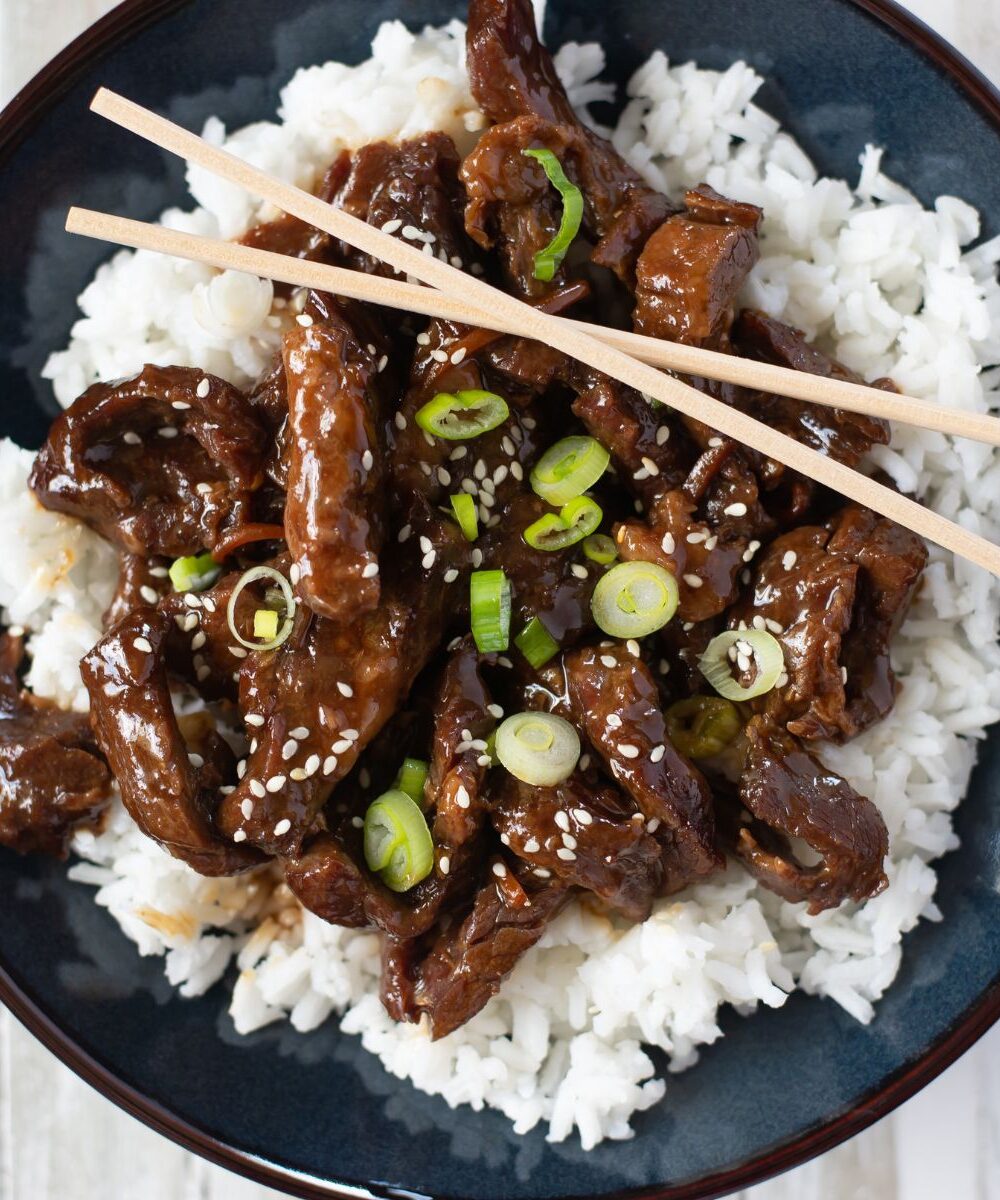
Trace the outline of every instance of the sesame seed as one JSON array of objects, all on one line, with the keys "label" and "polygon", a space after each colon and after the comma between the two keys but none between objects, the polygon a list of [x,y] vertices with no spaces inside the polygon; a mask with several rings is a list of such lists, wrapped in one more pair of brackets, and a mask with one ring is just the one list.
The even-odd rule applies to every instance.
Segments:
[{"label": "sesame seed", "polygon": [[138,650],[145,653],[152,653],[152,646],[150,642],[146,637],[138,636],[133,641],[133,646]]},{"label": "sesame seed", "polygon": [[714,550],[718,542],[718,536],[714,534],[707,538],[704,544],[706,551],[710,551]]},{"label": "sesame seed", "polygon": [[784,632],[784,628],[781,623],[771,618],[765,618],[765,627],[771,632],[775,634],[780,634]]},{"label": "sesame seed", "polygon": [[742,502],[735,502],[723,508],[724,515],[738,517],[746,515],[748,510],[746,504]]},{"label": "sesame seed", "polygon": [[270,793],[277,793],[286,783],[286,775],[276,775],[269,778],[266,783],[266,790]]},{"label": "sesame seed", "polygon": [[417,344],[424,346],[429,345],[431,339],[429,333],[423,332],[417,335],[416,340]]},{"label": "sesame seed", "polygon": [[659,827],[661,823],[659,819],[654,817],[650,819],[646,824],[646,831],[651,834],[655,832]]},{"label": "sesame seed", "polygon": [[303,726],[298,726],[289,731],[289,737],[301,740],[308,737],[310,732],[308,728]]},{"label": "sesame seed", "polygon": [[334,743],[331,748],[334,753],[338,755],[346,752],[351,749],[352,744],[349,740],[341,739]]},{"label": "sesame seed", "polygon": [[412,533],[412,526],[406,523],[399,531],[397,537],[397,541],[401,544],[408,540]]},{"label": "sesame seed", "polygon": [[750,623],[756,629],[763,629],[765,626],[764,618],[758,613]]},{"label": "sesame seed", "polygon": [[450,857],[447,855],[442,855],[439,861],[439,869],[443,875],[448,875],[450,868]]},{"label": "sesame seed", "polygon": [[298,563],[293,563],[289,570],[289,580],[293,585],[298,584],[301,576],[301,569]]},{"label": "sesame seed", "polygon": [[666,532],[661,541],[661,547],[666,554],[672,554],[675,549],[675,540],[673,536],[670,532]]},{"label": "sesame seed", "polygon": [[165,439],[177,438],[179,432],[177,428],[172,426],[166,426],[159,429],[158,432],[159,436]]},{"label": "sesame seed", "polygon": [[245,759],[241,759],[237,764],[237,773],[238,779],[242,780],[245,774],[247,766],[247,763]]},{"label": "sesame seed", "polygon": [[291,770],[289,774],[292,780],[298,782],[305,780],[307,776],[305,771],[301,768],[296,767]]},{"label": "sesame seed", "polygon": [[434,349],[430,351],[430,357],[435,361],[439,363],[444,363],[448,361],[448,355],[444,350],[438,349]]},{"label": "sesame seed", "polygon": [[699,576],[692,574],[684,574],[682,577],[684,582],[692,589],[697,589],[703,586],[703,581]]},{"label": "sesame seed", "polygon": [[452,353],[450,360],[453,365],[457,365],[461,363],[465,357],[467,352],[465,347],[461,347]]},{"label": "sesame seed", "polygon": [[204,759],[201,755],[192,752],[188,754],[188,761],[195,769],[199,769],[204,766]]},{"label": "sesame seed", "polygon": [[554,815],[554,819],[555,823],[560,830],[569,832],[570,826],[569,819],[566,812],[560,809]]},{"label": "sesame seed", "polygon": [[362,818],[358,816],[354,816],[356,817],[352,817],[351,822],[352,826],[357,829],[362,829],[364,826],[364,822]]},{"label": "sesame seed", "polygon": [[254,779],[249,782],[249,789],[254,796],[258,798],[264,798],[266,794],[264,786],[259,780]]},{"label": "sesame seed", "polygon": [[230,645],[228,648],[231,655],[239,659],[245,659],[248,655],[248,649],[235,645]]},{"label": "sesame seed", "polygon": [[795,551],[790,550],[785,552],[782,558],[782,566],[786,571],[792,569],[797,559],[797,555]]},{"label": "sesame seed", "polygon": [[449,568],[443,576],[444,582],[449,583],[454,582],[459,576],[459,571],[454,568]]},{"label": "sesame seed", "polygon": [[523,469],[520,463],[516,462],[512,462],[510,466],[510,472],[513,478],[518,481],[523,481]]},{"label": "sesame seed", "polygon": [[277,823],[274,827],[274,836],[280,837],[289,831],[291,827],[291,822],[288,818],[284,818]]},{"label": "sesame seed", "polygon": [[586,568],[580,564],[575,563],[571,565],[571,571],[574,576],[580,579],[584,579],[588,578],[588,572]]},{"label": "sesame seed", "polygon": [[149,573],[152,577],[164,579],[168,577],[169,572],[166,567],[153,567],[149,569]]},{"label": "sesame seed", "polygon": [[535,837],[531,837],[524,843],[523,848],[524,852],[529,853],[535,853],[540,849],[540,845],[538,841]]},{"label": "sesame seed", "polygon": [[593,817],[591,813],[585,809],[581,808],[573,809],[573,815],[580,825],[588,826],[593,823]]},{"label": "sesame seed", "polygon": [[202,604],[206,611],[210,613],[215,613],[216,609],[216,602],[209,595],[202,598]]},{"label": "sesame seed", "polygon": [[423,556],[421,563],[422,568],[425,570],[429,570],[434,564],[436,557],[436,552],[433,549]]},{"label": "sesame seed", "polygon": [[137,434],[131,431],[128,431],[123,434],[123,441],[129,445],[138,445],[142,443],[142,438]]},{"label": "sesame seed", "polygon": [[665,675],[669,673],[670,665],[666,659],[660,659],[658,666],[659,672]]},{"label": "sesame seed", "polygon": [[313,318],[307,314],[303,313],[298,315],[296,318],[297,323],[304,328],[310,328],[313,324]]},{"label": "sesame seed", "polygon": [[367,563],[362,572],[362,578],[368,579],[373,578],[379,574],[379,565],[377,562]]},{"label": "sesame seed", "polygon": [[403,221],[398,218],[393,218],[386,222],[382,226],[382,231],[390,235],[396,233],[401,228]]},{"label": "sesame seed", "polygon": [[499,704],[493,703],[487,704],[487,711],[496,719],[502,719],[505,710]]},{"label": "sesame seed", "polygon": [[565,861],[575,861],[577,857],[573,850],[566,847],[559,847],[556,852],[558,858]]},{"label": "sesame seed", "polygon": [[201,482],[196,485],[196,492],[203,496],[211,494],[212,490],[213,490],[212,485],[206,482]]},{"label": "sesame seed", "polygon": [[501,667],[507,669],[513,669],[513,663],[511,659],[502,655],[497,657],[497,664]]},{"label": "sesame seed", "polygon": [[782,671],[779,675],[775,682],[775,687],[781,688],[787,685],[789,681],[789,677],[786,671]]},{"label": "sesame seed", "polygon": [[319,755],[315,754],[309,756],[304,765],[304,773],[306,777],[310,777],[319,770],[321,761]]},{"label": "sesame seed", "polygon": [[140,596],[149,604],[154,604],[158,602],[159,596],[158,592],[153,588],[147,585],[140,586]]},{"label": "sesame seed", "polygon": [[602,665],[608,668],[612,668],[618,665],[616,658],[610,655],[602,655],[600,659]]},{"label": "sesame seed", "polygon": [[659,468],[655,462],[651,459],[649,457],[643,456],[641,461],[642,461],[644,467],[650,476],[659,476]]},{"label": "sesame seed", "polygon": [[197,386],[196,393],[198,397],[204,399],[209,395],[211,385],[208,378],[202,378]]},{"label": "sesame seed", "polygon": [[624,757],[628,759],[634,759],[638,757],[640,752],[638,748],[634,745],[629,743],[621,743],[616,746],[619,753]]},{"label": "sesame seed", "polygon": [[323,766],[323,772],[324,776],[328,776],[336,769],[338,760],[333,754],[324,759]]},{"label": "sesame seed", "polygon": [[421,231],[411,224],[408,224],[402,227],[402,236],[409,240],[422,240],[421,235]]},{"label": "sesame seed", "polygon": [[723,438],[715,436],[708,440],[707,446],[714,448],[721,446],[723,443]]},{"label": "sesame seed", "polygon": [[433,548],[432,543],[428,537],[423,534],[419,539],[419,544],[421,551],[425,553],[429,551]]},{"label": "sesame seed", "polygon": [[606,719],[606,724],[612,728],[620,728],[622,725],[622,719],[617,713],[610,713]]},{"label": "sesame seed", "polygon": [[437,470],[437,477],[440,484],[446,487],[450,485],[451,481],[451,476],[445,467],[439,467]]},{"label": "sesame seed", "polygon": [[239,829],[234,832],[233,838],[234,843],[241,843],[246,840],[247,836],[246,831]]},{"label": "sesame seed", "polygon": [[497,862],[492,865],[492,871],[495,876],[499,878],[504,878],[507,874],[507,868],[503,863]]},{"label": "sesame seed", "polygon": [[299,747],[298,741],[293,738],[289,738],[284,744],[282,750],[282,758],[286,761],[291,759],[296,753]]},{"label": "sesame seed", "polygon": [[633,639],[629,639],[626,643],[626,647],[631,655],[638,658],[640,655],[640,648],[638,642]]},{"label": "sesame seed", "polygon": [[367,449],[363,452],[361,461],[363,467],[366,471],[370,471],[373,467],[374,461],[373,455],[370,449]]},{"label": "sesame seed", "polygon": [[389,360],[387,355],[383,354],[379,358],[377,366],[377,370],[380,374],[386,369]]},{"label": "sesame seed", "polygon": [[483,553],[481,549],[477,547],[472,550],[471,559],[473,567],[477,568],[481,566],[483,561]]},{"label": "sesame seed", "polygon": [[533,874],[539,878],[546,879],[551,877],[551,871],[545,868],[540,867],[533,869]]},{"label": "sesame seed", "polygon": [[455,795],[456,804],[463,809],[469,809],[471,801],[468,791],[463,785],[459,785]]},{"label": "sesame seed", "polygon": [[394,422],[398,430],[402,431],[406,429],[407,423],[405,416],[401,413],[397,412],[394,417]]},{"label": "sesame seed", "polygon": [[848,679],[847,667],[841,666],[841,679],[843,684],[846,684]]},{"label": "sesame seed", "polygon": [[449,456],[449,461],[459,461],[465,457],[468,453],[468,446],[461,445],[452,450]]},{"label": "sesame seed", "polygon": [[756,540],[752,540],[743,555],[743,561],[748,564],[753,558],[757,551],[760,547],[761,543]]},{"label": "sesame seed", "polygon": [[562,841],[565,846],[570,849],[576,849],[578,844],[576,839],[571,833],[562,833]]},{"label": "sesame seed", "polygon": [[742,672],[749,672],[751,665],[751,659],[746,653],[737,653],[737,668]]},{"label": "sesame seed", "polygon": [[686,542],[692,544],[698,544],[705,541],[709,535],[704,531],[695,531],[690,533],[686,537]]},{"label": "sesame seed", "polygon": [[632,478],[636,481],[642,481],[649,478],[649,472],[644,468],[640,468],[633,473]]},{"label": "sesame seed", "polygon": [[664,445],[668,440],[670,436],[670,429],[666,426],[659,426],[656,432],[655,439],[658,446]]},{"label": "sesame seed", "polygon": [[241,803],[241,812],[243,817],[248,820],[251,818],[254,810],[254,805],[252,800],[246,797]]},{"label": "sesame seed", "polygon": [[186,593],[183,598],[186,606],[190,608],[197,608],[202,604],[200,600],[194,593]]}]

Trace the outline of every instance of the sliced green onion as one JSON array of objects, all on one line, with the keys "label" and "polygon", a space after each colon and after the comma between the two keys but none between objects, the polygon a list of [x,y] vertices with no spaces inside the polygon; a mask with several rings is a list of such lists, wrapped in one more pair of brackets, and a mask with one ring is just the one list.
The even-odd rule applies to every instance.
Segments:
[{"label": "sliced green onion", "polygon": [[502,570],[481,570],[472,572],[470,582],[471,627],[475,642],[480,652],[504,651],[508,648],[511,613],[511,589],[509,581]]},{"label": "sliced green onion", "polygon": [[609,565],[618,558],[617,548],[612,538],[603,534],[592,534],[584,539],[583,550],[586,557],[599,565]]},{"label": "sliced green onion", "polygon": [[665,713],[666,726],[671,743],[686,757],[694,759],[708,758],[718,754],[735,739],[744,725],[734,703],[720,697],[699,695],[683,699],[670,706]]},{"label": "sliced green onion", "polygon": [[[292,630],[296,608],[294,596],[288,580],[278,571],[270,567],[261,565],[246,571],[239,579],[230,596],[227,607],[227,621],[230,632],[236,641],[242,646],[252,650],[269,651],[279,647],[289,635]],[[245,588],[260,579],[267,579],[277,585],[284,603],[285,611],[284,620],[276,634],[266,642],[252,641],[244,638],[235,625],[235,613],[237,601]]]},{"label": "sliced green onion", "polygon": [[567,778],[574,771],[580,756],[580,743],[578,734],[569,722],[553,714],[537,712],[524,712],[507,717],[497,729],[496,752],[501,764],[513,775],[524,782],[536,786],[551,786]]},{"label": "sliced green onion", "polygon": [[466,539],[470,541],[475,541],[479,531],[476,504],[471,495],[462,491],[450,497],[451,505],[462,532]]},{"label": "sliced green onion", "polygon": [[550,243],[542,250],[536,253],[534,263],[534,277],[545,282],[552,280],[580,228],[583,212],[583,197],[580,189],[569,181],[556,155],[550,150],[543,148],[533,148],[521,151],[524,155],[536,159],[542,167],[551,185],[556,188],[562,198],[563,208],[559,229]]},{"label": "sliced green onion", "polygon": [[424,785],[429,773],[429,764],[424,760],[408,757],[403,762],[397,777],[395,788],[404,792],[416,803],[422,807],[424,800]]},{"label": "sliced green onion", "polygon": [[198,556],[189,556],[176,559],[169,569],[169,577],[176,592],[195,592],[206,589],[216,581],[221,573],[222,567],[215,561],[209,552]]},{"label": "sliced green onion", "polygon": [[503,397],[488,391],[472,389],[451,393],[439,393],[417,411],[415,419],[420,428],[433,435],[448,440],[463,440],[477,437],[500,426],[509,417],[509,408]]},{"label": "sliced green onion", "polygon": [[638,638],[646,636],[667,624],[675,613],[678,603],[678,587],[672,574],[657,564],[641,561],[630,561],[613,566],[598,582],[594,590],[591,605],[595,621],[604,632],[615,638]]},{"label": "sliced green onion", "polygon": [[277,637],[279,614],[271,609],[259,609],[255,611],[254,618],[253,634],[256,639],[268,641]]},{"label": "sliced green onion", "polygon": [[550,660],[559,650],[559,644],[551,635],[542,621],[535,615],[515,639],[515,644],[531,666],[537,669]]},{"label": "sliced green onion", "polygon": [[[746,701],[762,695],[771,690],[784,670],[784,659],[781,645],[774,636],[765,630],[727,630],[712,639],[699,661],[699,668],[712,687],[722,696],[732,701]],[[748,687],[742,687],[733,673],[734,666],[742,675],[747,661],[756,669],[755,679]]]},{"label": "sliced green onion", "polygon": [[434,855],[433,841],[422,811],[410,796],[402,790],[392,789],[374,800],[367,810],[364,823],[364,853],[368,868],[377,873],[391,890],[398,892],[408,891],[428,875],[433,867]]},{"label": "sliced green onion", "polygon": [[596,529],[603,518],[603,510],[589,496],[580,496],[571,500],[561,508],[559,515],[548,513],[531,524],[524,532],[524,540],[533,548],[545,551],[556,551],[577,543]]},{"label": "sliced green onion", "polygon": [[532,471],[530,477],[531,487],[540,497],[552,505],[561,506],[585,492],[599,480],[607,468],[610,460],[609,452],[594,438],[583,436],[572,436],[560,440],[544,453]]}]

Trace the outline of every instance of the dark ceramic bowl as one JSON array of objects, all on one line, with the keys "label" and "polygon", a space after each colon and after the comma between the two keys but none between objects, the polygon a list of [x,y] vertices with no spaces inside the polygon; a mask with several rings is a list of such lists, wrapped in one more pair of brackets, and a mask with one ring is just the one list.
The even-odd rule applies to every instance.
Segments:
[{"label": "dark ceramic bowl", "polygon": [[[519,1139],[499,1114],[454,1110],[396,1080],[333,1024],[304,1037],[283,1026],[242,1040],[232,1029],[221,988],[194,1002],[172,996],[159,961],[141,960],[85,887],[68,883],[62,864],[0,853],[0,996],[23,1022],[81,1076],[152,1127],[219,1163],[300,1196],[569,1197],[709,1197],[750,1184],[847,1139],[909,1096],[965,1050],[1000,1015],[1000,735],[990,737],[957,822],[963,848],[940,863],[941,925],[925,924],[907,938],[904,967],[869,1028],[860,1027],[834,1004],[795,995],[781,1011],[764,1010],[749,1021],[727,1015],[725,1040],[705,1050],[699,1068],[671,1080],[665,1103],[635,1120],[636,1140],[583,1154],[574,1142],[550,1147],[539,1130]],[[179,164],[87,113],[87,102],[104,83],[195,128],[211,112],[233,125],[273,115],[280,85],[300,66],[332,58],[358,61],[381,19],[400,15],[413,26],[441,22],[461,11],[458,0],[129,0],[70,47],[19,96],[0,119],[0,222],[4,251],[0,259],[0,431],[33,446],[41,439],[54,403],[38,372],[48,352],[64,344],[75,315],[74,297],[108,251],[61,232],[65,211],[73,202],[149,220],[183,195]],[[598,40],[607,50],[610,75],[621,83],[654,48],[719,69],[745,57],[769,80],[760,102],[793,130],[825,173],[852,178],[865,141],[889,147],[891,172],[927,202],[943,191],[962,195],[984,212],[989,236],[1000,208],[1000,96],[956,54],[886,0],[550,0],[548,41]]]}]

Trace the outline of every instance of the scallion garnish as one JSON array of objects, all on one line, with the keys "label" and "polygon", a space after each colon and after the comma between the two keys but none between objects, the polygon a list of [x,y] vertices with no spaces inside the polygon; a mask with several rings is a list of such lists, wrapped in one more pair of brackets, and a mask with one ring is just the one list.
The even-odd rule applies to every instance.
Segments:
[{"label": "scallion garnish", "polygon": [[513,775],[524,782],[536,786],[552,786],[567,778],[574,771],[580,756],[580,743],[578,733],[568,721],[549,713],[535,712],[523,712],[507,718],[497,729],[496,752],[501,764]]},{"label": "scallion garnish", "polygon": [[559,650],[559,644],[551,635],[542,621],[535,615],[515,639],[515,644],[531,666],[537,669],[550,660]]},{"label": "scallion garnish", "polygon": [[553,279],[581,225],[583,213],[583,198],[581,190],[568,179],[557,157],[551,150],[544,148],[532,148],[521,151],[524,155],[535,159],[543,169],[549,182],[560,193],[563,208],[559,229],[549,244],[534,256],[534,275],[536,279],[546,282]]},{"label": "scallion garnish", "polygon": [[615,565],[597,582],[592,599],[592,612],[597,625],[606,633],[615,638],[640,638],[652,633],[668,623],[676,611],[679,596],[676,582],[672,574],[657,564],[641,561],[632,561]]},{"label": "scallion garnish", "polygon": [[[773,635],[765,630],[728,630],[714,637],[699,660],[699,668],[712,687],[722,696],[731,701],[747,701],[764,694],[773,688],[784,669],[784,658],[781,645]],[[749,686],[743,687],[734,674],[734,667],[741,676],[752,667],[756,670],[755,676]]]},{"label": "scallion garnish", "polygon": [[367,808],[364,824],[364,854],[369,869],[379,874],[385,885],[395,892],[407,892],[428,875],[433,867],[434,855],[433,841],[422,811],[405,791],[393,789],[380,796]]},{"label": "scallion garnish", "polygon": [[395,784],[395,788],[404,792],[416,803],[422,807],[424,800],[424,785],[429,773],[429,765],[426,761],[406,756],[401,766]]},{"label": "scallion garnish", "polygon": [[617,558],[617,548],[612,538],[603,534],[592,534],[583,540],[583,550],[586,557],[590,560],[602,566],[611,565]]},{"label": "scallion garnish", "polygon": [[450,496],[451,506],[464,536],[470,541],[475,541],[478,536],[478,522],[476,504],[471,495],[465,492],[461,492]]},{"label": "scallion garnish", "polygon": [[[279,572],[273,568],[261,565],[246,571],[237,582],[230,596],[227,607],[227,621],[230,632],[236,641],[242,646],[252,650],[267,651],[275,649],[283,643],[292,630],[296,608],[295,601],[291,586],[286,578]],[[244,589],[251,584],[264,579],[268,580],[276,585],[284,605],[284,620],[274,635],[264,642],[250,640],[243,637],[237,628],[235,622],[236,605]],[[260,614],[268,610],[257,609],[254,616],[254,630],[256,635],[257,619]]]},{"label": "scallion garnish", "polygon": [[511,589],[509,581],[502,570],[480,570],[472,572],[470,579],[471,628],[476,645],[480,652],[499,652],[508,649],[511,612]]},{"label": "scallion garnish", "polygon": [[566,503],[558,514],[545,514],[524,530],[524,540],[533,548],[549,552],[563,549],[575,544],[593,532],[603,519],[603,510],[588,496],[578,496]]},{"label": "scallion garnish", "polygon": [[264,641],[271,641],[277,636],[279,619],[279,614],[271,609],[257,609],[254,614],[254,621],[253,632],[254,638]]},{"label": "scallion garnish", "polygon": [[610,461],[610,454],[596,439],[585,436],[572,436],[560,440],[545,452],[531,472],[530,480],[533,490],[549,504],[561,506],[585,492],[601,478]]},{"label": "scallion garnish", "polygon": [[415,417],[418,426],[430,434],[448,440],[464,440],[474,438],[498,427],[509,417],[509,408],[505,400],[495,393],[474,388],[453,393],[439,393],[417,411]]},{"label": "scallion garnish", "polygon": [[696,695],[680,700],[669,707],[664,714],[670,742],[686,757],[694,759],[708,758],[718,754],[736,738],[743,725],[738,709],[730,701],[717,696]]},{"label": "scallion garnish", "polygon": [[222,569],[209,552],[198,556],[189,556],[176,559],[169,569],[169,577],[176,592],[196,592],[208,588],[218,579]]}]

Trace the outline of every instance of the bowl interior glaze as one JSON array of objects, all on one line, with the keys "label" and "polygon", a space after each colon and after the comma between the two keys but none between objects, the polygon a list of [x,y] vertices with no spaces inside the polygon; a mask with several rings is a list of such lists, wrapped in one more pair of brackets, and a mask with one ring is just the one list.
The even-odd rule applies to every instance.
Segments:
[{"label": "bowl interior glaze", "polygon": [[[862,1028],[833,1004],[796,996],[780,1011],[764,1011],[747,1021],[725,1014],[726,1039],[705,1049],[699,1068],[670,1080],[665,1102],[635,1120],[636,1139],[583,1154],[575,1142],[549,1146],[540,1130],[517,1138],[500,1114],[456,1110],[399,1082],[332,1024],[305,1037],[284,1026],[237,1038],[220,988],[193,1002],[173,996],[158,961],[140,959],[84,886],[70,884],[60,864],[0,852],[0,994],[68,1063],[146,1121],[211,1157],[301,1195],[414,1195],[489,1200],[623,1194],[695,1197],[749,1183],[853,1133],[932,1076],[991,1023],[1000,1009],[1000,804],[1000,738],[990,737],[957,822],[963,846],[940,863],[942,924],[924,924],[907,939],[905,964],[870,1028]],[[32,446],[40,441],[55,405],[39,371],[49,351],[64,344],[76,314],[74,298],[109,250],[61,232],[66,209],[72,202],[149,220],[183,196],[181,166],[87,112],[87,100],[104,83],[196,129],[213,112],[232,126],[273,115],[280,87],[298,67],[332,58],[359,60],[381,20],[400,15],[411,28],[461,15],[455,0],[130,0],[30,88],[0,121],[0,227],[5,233],[0,273],[0,432]],[[653,49],[721,69],[743,56],[769,79],[757,101],[794,131],[824,173],[853,178],[866,141],[888,147],[888,170],[927,202],[943,191],[963,196],[985,213],[985,234],[1000,209],[1000,104],[981,80],[963,87],[945,55],[936,61],[873,11],[905,25],[881,0],[755,0],[751,5],[730,0],[549,0],[548,41],[598,40],[619,85]]]}]

